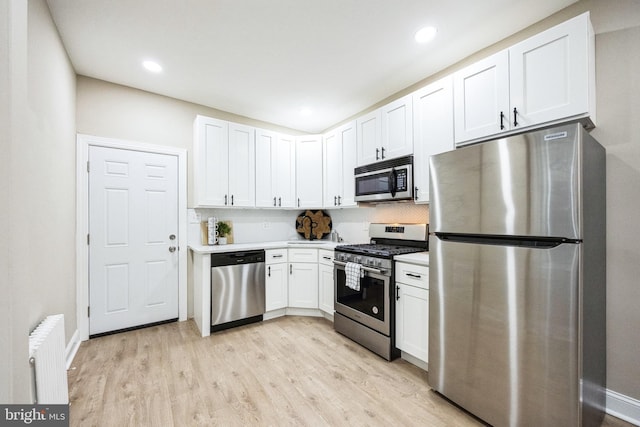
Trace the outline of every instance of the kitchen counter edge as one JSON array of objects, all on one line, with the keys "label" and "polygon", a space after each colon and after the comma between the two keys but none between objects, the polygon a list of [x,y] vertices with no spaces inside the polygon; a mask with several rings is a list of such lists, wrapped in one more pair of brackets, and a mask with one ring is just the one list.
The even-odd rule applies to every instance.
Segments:
[{"label": "kitchen counter edge", "polygon": [[416,252],[418,253],[413,253],[394,256],[394,260],[397,262],[401,262],[413,264],[423,266],[429,266],[429,252]]},{"label": "kitchen counter edge", "polygon": [[188,245],[188,248],[194,252],[199,254],[222,253],[249,250],[293,248],[302,248],[325,249],[333,250],[336,246],[344,243],[340,243],[328,241],[308,242],[299,243],[294,241],[280,241],[276,242],[263,242],[217,245],[210,246],[206,245]]}]

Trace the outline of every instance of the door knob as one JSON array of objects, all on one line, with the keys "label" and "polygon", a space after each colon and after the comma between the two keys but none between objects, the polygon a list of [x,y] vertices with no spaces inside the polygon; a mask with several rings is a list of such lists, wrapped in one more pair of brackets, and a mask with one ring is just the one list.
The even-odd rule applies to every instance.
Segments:
[{"label": "door knob", "polygon": [[176,247],[174,246],[170,246],[169,248],[169,252],[173,253],[174,252],[176,251]]},{"label": "door knob", "polygon": [[174,240],[176,239],[176,235],[175,234],[171,234],[169,237],[170,240]]}]

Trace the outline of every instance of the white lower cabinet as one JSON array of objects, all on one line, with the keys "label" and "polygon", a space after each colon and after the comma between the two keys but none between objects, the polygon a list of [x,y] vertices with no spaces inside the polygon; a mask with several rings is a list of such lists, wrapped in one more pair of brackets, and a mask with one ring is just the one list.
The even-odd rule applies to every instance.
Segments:
[{"label": "white lower cabinet", "polygon": [[428,267],[396,262],[396,347],[406,353],[425,363],[428,363],[428,317],[429,300]]},{"label": "white lower cabinet", "polygon": [[274,310],[287,308],[288,302],[288,274],[287,251],[286,249],[265,250],[265,276],[265,311],[268,312]]},{"label": "white lower cabinet", "polygon": [[295,308],[307,308],[318,309],[318,249],[288,249],[289,268],[288,289],[288,307]]},{"label": "white lower cabinet", "polygon": [[331,250],[320,249],[319,252],[319,309],[333,317],[334,311],[334,275],[333,277],[334,269],[333,264],[334,252]]}]

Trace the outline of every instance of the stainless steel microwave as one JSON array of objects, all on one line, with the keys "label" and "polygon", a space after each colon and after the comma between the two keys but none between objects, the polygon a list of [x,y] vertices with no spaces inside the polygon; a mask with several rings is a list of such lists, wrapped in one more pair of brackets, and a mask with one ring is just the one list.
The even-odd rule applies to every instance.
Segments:
[{"label": "stainless steel microwave", "polygon": [[359,202],[365,202],[401,200],[413,199],[413,155],[399,158],[387,160],[368,165],[355,168],[355,200]]}]

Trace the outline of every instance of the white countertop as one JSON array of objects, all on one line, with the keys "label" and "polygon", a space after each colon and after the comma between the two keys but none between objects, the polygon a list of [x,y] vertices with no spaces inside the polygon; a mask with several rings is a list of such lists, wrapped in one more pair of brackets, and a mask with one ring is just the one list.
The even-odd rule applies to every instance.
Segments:
[{"label": "white countertop", "polygon": [[195,253],[202,254],[231,252],[247,250],[273,249],[282,248],[307,248],[326,249],[333,250],[338,244],[346,244],[342,242],[338,243],[327,240],[315,240],[311,241],[301,240],[295,240],[293,241],[261,242],[233,244],[219,245],[189,245],[188,247]]},{"label": "white countertop", "polygon": [[398,262],[404,262],[424,266],[429,266],[429,252],[416,252],[418,253],[413,253],[401,255],[394,256],[394,260]]}]

